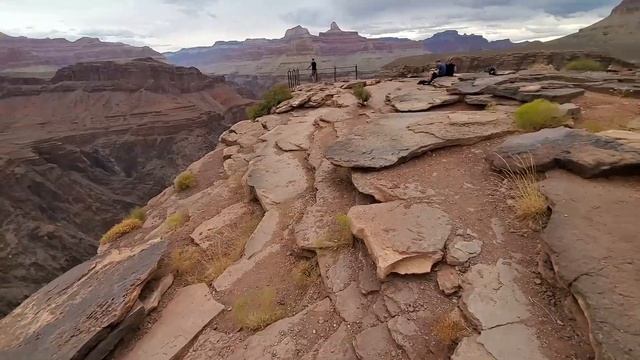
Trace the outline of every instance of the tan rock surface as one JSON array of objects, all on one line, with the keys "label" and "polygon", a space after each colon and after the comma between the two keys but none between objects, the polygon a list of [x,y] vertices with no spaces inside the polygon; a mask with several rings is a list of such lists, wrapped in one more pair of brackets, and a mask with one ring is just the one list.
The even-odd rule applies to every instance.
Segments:
[{"label": "tan rock surface", "polygon": [[597,354],[603,358],[632,359],[640,357],[640,314],[632,309],[640,309],[640,291],[637,285],[640,266],[636,256],[640,251],[638,236],[637,212],[640,201],[640,187],[636,179],[586,180],[562,171],[549,172],[547,179],[541,183],[542,192],[552,201],[553,212],[548,225],[542,234],[558,278],[563,286],[568,287],[577,299],[589,322],[593,346]]},{"label": "tan rock surface", "polygon": [[212,218],[203,222],[194,230],[190,236],[198,245],[205,249],[215,242],[216,236],[220,237],[219,231],[223,228],[232,224],[237,224],[240,219],[247,216],[250,216],[255,210],[249,203],[237,203],[222,210],[219,214]]}]

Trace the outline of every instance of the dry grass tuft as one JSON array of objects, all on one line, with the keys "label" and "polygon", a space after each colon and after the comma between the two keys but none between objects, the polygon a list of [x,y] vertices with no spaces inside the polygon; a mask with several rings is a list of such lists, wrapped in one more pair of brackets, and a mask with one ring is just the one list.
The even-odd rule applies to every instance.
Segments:
[{"label": "dry grass tuft", "polygon": [[183,172],[176,177],[174,181],[174,187],[177,192],[185,191],[196,186],[197,180],[195,176],[192,172],[187,170]]},{"label": "dry grass tuft", "polygon": [[462,320],[454,317],[449,314],[446,314],[437,320],[433,328],[433,332],[436,337],[445,345],[449,346],[458,342],[463,338],[468,331],[468,329]]},{"label": "dry grass tuft", "polygon": [[110,229],[101,237],[100,242],[101,244],[105,244],[110,243],[135,230],[142,227],[142,221],[132,218],[128,218],[123,220],[119,223],[115,225]]},{"label": "dry grass tuft", "polygon": [[175,231],[182,227],[189,219],[189,215],[187,213],[180,211],[177,212],[167,217],[166,221],[165,219],[165,224],[166,228],[170,231]]},{"label": "dry grass tuft", "polygon": [[202,257],[202,252],[196,248],[191,247],[187,248],[183,248],[174,250],[171,254],[169,263],[171,270],[179,275],[184,276],[190,276],[194,271],[200,264]]},{"label": "dry grass tuft", "polygon": [[358,104],[362,106],[366,105],[370,99],[371,98],[371,94],[364,86],[360,85],[353,88],[353,94],[356,98],[358,100]]},{"label": "dry grass tuft", "polygon": [[129,214],[128,219],[136,219],[142,222],[144,222],[146,219],[146,213],[144,209],[139,207],[135,207]]},{"label": "dry grass tuft", "polygon": [[514,158],[517,165],[517,169],[513,169],[508,164],[505,159],[501,158],[508,166],[502,177],[505,180],[512,186],[514,193],[514,206],[517,218],[524,220],[534,221],[540,223],[547,217],[549,209],[547,199],[542,193],[538,185],[536,168],[532,157],[530,156],[528,160],[518,156]]},{"label": "dry grass tuft", "polygon": [[234,304],[233,309],[233,314],[239,325],[248,330],[260,330],[277,321],[285,317],[285,312],[278,307],[276,300],[276,293],[274,289],[266,287],[256,291],[247,293],[239,297]]},{"label": "dry grass tuft", "polygon": [[298,262],[294,267],[292,271],[292,275],[293,281],[299,288],[306,288],[314,282],[320,275],[320,271],[319,267],[317,263],[314,259],[305,259]]}]

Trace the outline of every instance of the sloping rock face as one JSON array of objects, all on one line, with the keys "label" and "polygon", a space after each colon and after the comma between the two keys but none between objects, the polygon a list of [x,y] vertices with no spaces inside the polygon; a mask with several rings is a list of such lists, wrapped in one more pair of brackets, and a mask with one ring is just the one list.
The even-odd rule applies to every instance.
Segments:
[{"label": "sloping rock face", "polygon": [[548,178],[542,182],[542,191],[552,202],[553,213],[543,236],[559,282],[573,293],[588,320],[592,343],[599,359],[635,359],[640,357],[640,314],[635,310],[640,309],[640,292],[637,285],[640,263],[635,259],[640,249],[637,228],[637,210],[640,199],[640,188],[636,179],[621,180],[586,180],[562,171],[555,171],[548,174]]},{"label": "sloping rock face", "polygon": [[512,119],[510,113],[499,111],[485,112],[447,112],[404,114],[393,114],[377,116],[367,123],[356,128],[347,136],[339,140],[328,149],[326,156],[331,162],[338,166],[359,168],[384,168],[420,155],[428,151],[449,146],[470,144],[514,131]]},{"label": "sloping rock face", "polygon": [[[510,137],[492,153],[488,155],[488,160],[494,168],[502,170],[511,169],[516,170],[524,166],[535,165],[538,170],[548,170],[556,167],[566,169],[585,178],[621,174],[640,174],[640,142],[630,142],[620,138],[598,134],[592,134],[582,130],[577,130],[560,127],[552,129],[544,129],[537,132]],[[631,135],[635,134],[622,131],[618,133],[624,137],[625,133]]]},{"label": "sloping rock face", "polygon": [[[87,357],[103,340],[112,342],[112,347],[118,341],[108,338],[110,331],[126,318],[135,305],[142,288],[155,269],[166,248],[166,241],[155,240],[134,248],[123,248],[107,252],[75,267],[40,290],[9,315],[0,321],[0,352],[3,358],[22,359],[78,359]],[[132,328],[138,324],[131,324]]]},{"label": "sloping rock face", "polygon": [[[103,73],[98,65],[72,67],[68,69],[82,79],[100,79],[99,73],[115,81],[63,81],[55,85],[11,85],[6,88],[20,88],[21,96],[6,96],[0,100],[0,115],[3,131],[0,135],[0,175],[4,181],[0,193],[0,234],[0,314],[4,315],[32,293],[60,274],[94,255],[100,235],[135,206],[144,204],[148,199],[164,189],[180,171],[215,147],[218,135],[244,115],[244,107],[249,103],[226,84],[213,79],[200,82],[207,86],[200,91],[180,93],[178,84],[191,81],[191,76],[181,77],[180,70],[148,60],[119,65],[107,61]],[[148,65],[140,74],[155,74],[159,68],[175,75],[174,82],[166,82],[163,74],[149,78],[148,84],[170,84],[171,92],[165,92],[162,86],[150,92],[142,87],[121,89],[114,83],[142,84],[135,70]],[[44,88],[37,96],[24,94],[24,86]],[[74,91],[56,90],[57,85],[74,84]],[[195,77],[202,80],[206,77],[199,73]]]}]

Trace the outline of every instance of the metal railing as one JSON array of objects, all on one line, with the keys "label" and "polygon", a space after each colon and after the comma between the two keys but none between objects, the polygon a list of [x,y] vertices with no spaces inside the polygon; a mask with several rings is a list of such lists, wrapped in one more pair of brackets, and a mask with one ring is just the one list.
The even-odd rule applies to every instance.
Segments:
[{"label": "metal railing", "polygon": [[288,85],[292,89],[298,86],[306,79],[310,82],[314,82],[327,81],[324,79],[333,79],[333,82],[355,75],[355,79],[358,80],[359,75],[358,66],[357,64],[352,66],[346,66],[340,67],[336,66],[328,68],[318,68],[314,78],[313,73],[310,69],[301,70],[298,68],[289,69],[287,73]]}]

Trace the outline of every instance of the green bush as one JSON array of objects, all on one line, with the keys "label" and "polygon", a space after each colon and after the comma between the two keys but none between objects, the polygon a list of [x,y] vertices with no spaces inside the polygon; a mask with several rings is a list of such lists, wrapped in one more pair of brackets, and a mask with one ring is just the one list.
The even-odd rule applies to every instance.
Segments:
[{"label": "green bush", "polygon": [[364,86],[360,85],[353,88],[353,94],[358,100],[359,104],[364,105],[370,100],[371,96],[370,92],[369,92]]},{"label": "green bush", "polygon": [[517,127],[526,131],[536,131],[545,128],[556,127],[562,124],[563,120],[560,109],[558,104],[542,99],[538,99],[523,105],[518,108],[515,113],[516,123]]},{"label": "green bush", "polygon": [[287,100],[292,98],[292,94],[287,86],[282,84],[274,86],[268,91],[263,95],[263,99],[261,102],[254,105],[248,108],[246,112],[248,117],[252,119],[255,119],[259,117],[264,116],[269,114],[272,108]]},{"label": "green bush", "polygon": [[578,71],[602,71],[606,70],[605,66],[599,62],[594,60],[585,58],[574,60],[570,62],[565,66],[565,70]]},{"label": "green bush", "polygon": [[179,192],[187,190],[195,186],[197,182],[194,174],[190,171],[185,171],[180,174],[175,178],[174,182],[174,186],[175,190]]}]

